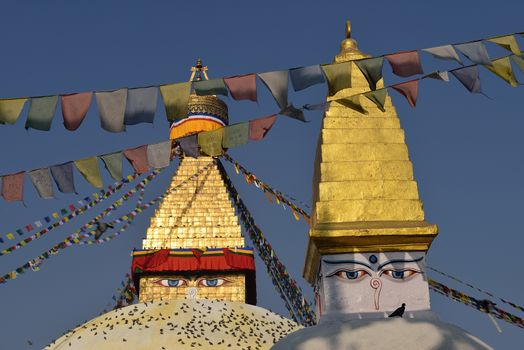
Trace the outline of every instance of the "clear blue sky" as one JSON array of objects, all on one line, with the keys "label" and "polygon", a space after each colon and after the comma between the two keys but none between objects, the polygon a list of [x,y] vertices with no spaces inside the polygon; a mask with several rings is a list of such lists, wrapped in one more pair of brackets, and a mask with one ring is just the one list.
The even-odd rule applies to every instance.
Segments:
[{"label": "clear blue sky", "polygon": [[[203,1],[33,1],[3,2],[0,14],[0,97],[10,97],[117,88],[185,81],[197,56],[203,58],[212,77],[276,70],[331,61],[344,35],[345,20],[351,18],[353,35],[362,50],[374,55],[467,41],[522,30],[523,1],[457,1],[419,2],[405,1]],[[412,110],[400,95],[392,94],[407,140],[427,219],[440,226],[440,234],[429,251],[429,264],[513,301],[524,303],[522,260],[523,235],[522,220],[524,189],[524,116],[522,112],[522,88],[513,89],[484,69],[480,70],[484,91],[491,99],[468,93],[455,79],[449,84],[425,81],[421,84],[418,107]],[[0,336],[2,349],[27,349],[30,339],[38,349],[77,324],[94,317],[112,301],[111,297],[130,266],[130,250],[141,245],[151,212],[147,212],[125,235],[105,245],[73,247],[47,261],[38,273],[29,272],[0,287]],[[168,131],[164,113],[160,108],[154,125],[129,126],[127,133],[111,134],[100,129],[96,111],[92,107],[85,122],[77,132],[66,132],[58,115],[50,133],[24,129],[25,114],[16,126],[0,126],[0,174],[36,168],[167,139]],[[231,155],[275,187],[309,203],[314,154],[322,115],[311,112],[307,125],[281,117],[266,140],[230,151]],[[287,211],[269,203],[255,187],[249,187],[227,167],[257,221],[292,274],[310,297],[311,290],[301,277],[308,227],[301,221],[297,223]],[[504,333],[498,334],[486,315],[431,293],[432,308],[444,319],[460,326],[500,349],[510,349],[524,343],[524,330],[499,321]],[[27,180],[26,204],[0,202],[0,232],[4,233],[42,217],[80,198],[61,194],[57,200],[40,200]],[[2,275],[55,244],[89,218],[85,216],[8,256],[0,257]],[[259,103],[228,101],[231,121],[242,121],[277,112],[271,97],[264,89]],[[258,260],[259,305],[284,314],[285,310]],[[290,95],[296,104],[321,102],[325,97],[325,86]],[[149,199],[166,187],[173,169],[169,169],[152,186]],[[76,173],[79,194],[90,194],[94,190]],[[425,68],[451,66],[424,57]],[[476,294],[447,280],[430,274],[448,285]],[[385,65],[387,82],[398,81]]]}]

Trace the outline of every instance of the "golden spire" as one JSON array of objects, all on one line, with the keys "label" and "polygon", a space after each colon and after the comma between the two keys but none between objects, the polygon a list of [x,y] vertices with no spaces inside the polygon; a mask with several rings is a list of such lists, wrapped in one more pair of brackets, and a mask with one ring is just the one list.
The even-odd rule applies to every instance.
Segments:
[{"label": "golden spire", "polygon": [[202,73],[204,76],[205,80],[209,80],[207,73],[208,67],[203,65],[202,61],[199,57],[196,62],[195,66],[191,67],[190,71],[192,72],[189,81],[201,81],[202,79]]},{"label": "golden spire", "polygon": [[[305,278],[311,283],[316,279],[320,254],[359,252],[426,251],[437,233],[437,227],[425,221],[422,203],[419,198],[417,184],[413,177],[413,169],[398,116],[389,96],[386,100],[384,112],[364,96],[360,95],[360,103],[369,115],[364,115],[333,100],[369,91],[369,84],[357,66],[352,62],[351,88],[345,89],[327,99],[332,101],[324,116],[314,167],[313,192],[313,209],[304,274]],[[350,25],[349,20],[346,26],[346,38],[341,45],[341,51],[335,58],[336,62],[346,61],[366,57],[358,48],[355,40],[350,38]],[[377,88],[383,87],[383,80],[377,83]]]}]

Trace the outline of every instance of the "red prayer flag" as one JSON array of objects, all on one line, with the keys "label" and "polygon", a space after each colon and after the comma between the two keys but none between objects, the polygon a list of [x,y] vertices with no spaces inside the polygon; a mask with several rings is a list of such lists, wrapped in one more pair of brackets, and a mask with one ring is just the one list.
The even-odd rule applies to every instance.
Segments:
[{"label": "red prayer flag", "polygon": [[418,81],[420,80],[416,79],[418,80],[407,81],[409,82],[400,83],[392,86],[390,87],[394,89],[400,93],[405,96],[409,103],[412,107],[415,107],[416,105],[418,94]]},{"label": "red prayer flag", "polygon": [[23,194],[24,178],[25,172],[23,171],[18,173],[9,175],[3,176],[2,181],[2,197],[7,201],[23,201]]},{"label": "red prayer flag", "polygon": [[82,92],[84,93],[79,93],[64,95],[61,96],[62,110],[62,114],[65,128],[70,131],[74,131],[80,126],[86,115],[91,104],[92,98],[92,92]]},{"label": "red prayer flag", "polygon": [[272,127],[276,120],[276,115],[272,115],[270,116],[264,117],[249,121],[249,139],[256,141],[262,140]]},{"label": "red prayer flag", "polygon": [[139,147],[131,149],[125,150],[123,153],[132,165],[135,171],[139,174],[147,172],[149,168],[149,164],[147,158],[147,144]]},{"label": "red prayer flag", "polygon": [[391,66],[394,74],[403,77],[408,77],[417,74],[422,74],[423,72],[418,51],[406,51],[383,56],[387,59]]},{"label": "red prayer flag", "polygon": [[246,75],[235,76],[224,78],[224,81],[230,91],[232,97],[236,100],[250,100],[255,102],[257,101],[256,78],[256,74],[251,73]]}]

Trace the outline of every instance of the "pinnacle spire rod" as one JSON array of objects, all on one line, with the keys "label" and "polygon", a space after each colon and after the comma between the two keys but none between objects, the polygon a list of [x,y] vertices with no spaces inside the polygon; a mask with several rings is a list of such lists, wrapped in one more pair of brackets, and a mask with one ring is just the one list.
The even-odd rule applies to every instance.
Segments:
[{"label": "pinnacle spire rod", "polygon": [[201,81],[202,79],[202,75],[204,76],[205,80],[209,80],[207,73],[208,67],[203,65],[201,58],[197,58],[195,66],[191,67],[190,71],[192,72],[189,81]]}]

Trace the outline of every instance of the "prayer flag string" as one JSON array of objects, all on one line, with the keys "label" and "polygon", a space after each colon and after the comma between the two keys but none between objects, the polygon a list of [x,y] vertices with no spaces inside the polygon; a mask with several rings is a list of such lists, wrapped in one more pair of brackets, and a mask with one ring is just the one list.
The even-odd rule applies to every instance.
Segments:
[{"label": "prayer flag string", "polygon": [[495,306],[496,304],[489,300],[479,300],[459,291],[448,287],[432,279],[428,279],[429,288],[435,292],[456,301],[469,306],[477,310],[488,314],[512,324],[520,328],[524,328],[524,319],[503,310]]},{"label": "prayer flag string", "polygon": [[497,296],[493,294],[478,287],[472,285],[457,278],[446,273],[429,266],[427,266],[428,269],[453,280],[470,288],[485,294],[493,298],[497,298],[498,299],[504,303],[513,307],[514,308],[524,312],[524,307],[512,302]]},{"label": "prayer flag string", "polygon": [[286,307],[290,312],[291,318],[305,326],[315,325],[315,318],[314,313],[295,280],[291,277],[260,229],[255,223],[253,218],[230,179],[221,162],[217,158],[216,162],[229,194],[233,201],[237,209],[242,222],[256,249],[260,257],[266,265],[268,274],[269,274],[276,289],[284,301]]}]

